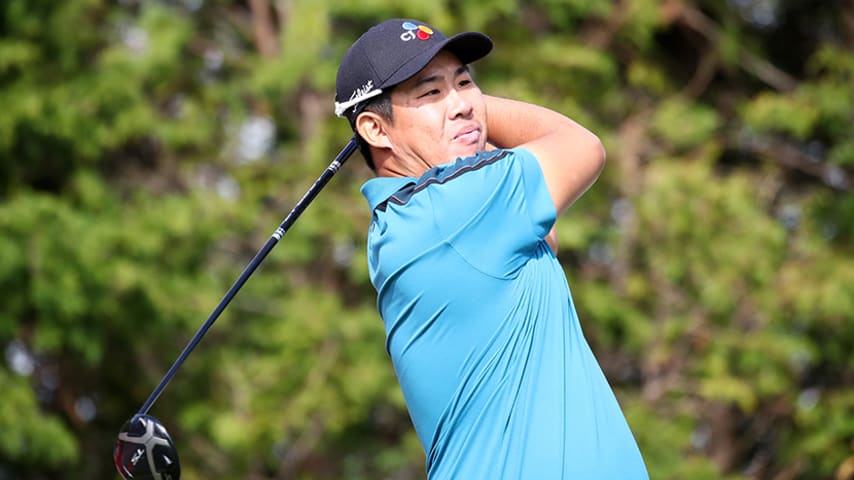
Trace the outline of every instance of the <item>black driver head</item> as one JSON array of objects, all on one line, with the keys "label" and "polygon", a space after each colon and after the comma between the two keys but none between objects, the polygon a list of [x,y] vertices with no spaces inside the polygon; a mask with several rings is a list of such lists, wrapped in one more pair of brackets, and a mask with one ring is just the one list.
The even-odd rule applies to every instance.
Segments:
[{"label": "black driver head", "polygon": [[121,477],[127,480],[180,480],[180,467],[176,448],[169,434],[163,425],[155,418],[146,414],[137,414],[125,424],[119,433],[114,452],[114,463]]}]

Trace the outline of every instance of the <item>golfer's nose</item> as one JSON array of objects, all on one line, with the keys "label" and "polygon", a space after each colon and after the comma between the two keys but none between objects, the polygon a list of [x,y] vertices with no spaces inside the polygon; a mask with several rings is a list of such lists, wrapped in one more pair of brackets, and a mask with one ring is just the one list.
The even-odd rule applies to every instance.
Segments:
[{"label": "golfer's nose", "polygon": [[456,89],[452,89],[447,98],[449,103],[449,117],[452,119],[459,117],[463,118],[467,118],[471,116],[473,108],[472,103],[468,98],[467,94]]}]

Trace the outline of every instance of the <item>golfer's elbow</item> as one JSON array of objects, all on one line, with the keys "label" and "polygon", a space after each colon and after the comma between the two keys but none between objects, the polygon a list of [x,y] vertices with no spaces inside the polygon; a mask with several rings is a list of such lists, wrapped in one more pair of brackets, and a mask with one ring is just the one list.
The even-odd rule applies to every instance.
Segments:
[{"label": "golfer's elbow", "polygon": [[605,167],[607,155],[605,148],[599,137],[587,129],[583,129],[575,142],[577,155],[574,160],[569,162],[567,168],[573,169],[580,173],[582,178],[587,180],[580,183],[583,185],[581,193],[591,186],[598,178]]},{"label": "golfer's elbow", "polygon": [[595,170],[595,176],[593,180],[596,180],[604,169],[607,159],[607,152],[604,145],[598,137],[592,134],[594,138],[591,143],[591,155]]},{"label": "golfer's elbow", "polygon": [[560,168],[562,173],[558,175],[562,184],[557,190],[562,193],[554,200],[559,213],[570,206],[588,190],[596,181],[605,167],[607,154],[603,144],[598,136],[585,129],[575,131],[569,154],[565,156]]},{"label": "golfer's elbow", "polygon": [[565,118],[563,122],[554,122],[555,127],[553,131],[537,140],[525,145],[539,161],[548,188],[558,214],[573,203],[591,187],[604,169],[606,158],[605,148],[599,137],[575,122]]}]

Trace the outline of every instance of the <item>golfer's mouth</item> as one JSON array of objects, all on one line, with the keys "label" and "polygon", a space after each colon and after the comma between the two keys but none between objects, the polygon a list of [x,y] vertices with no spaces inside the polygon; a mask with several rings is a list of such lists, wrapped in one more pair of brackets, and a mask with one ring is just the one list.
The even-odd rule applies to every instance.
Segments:
[{"label": "golfer's mouth", "polygon": [[481,133],[479,127],[475,125],[471,125],[463,128],[457,133],[453,139],[454,142],[465,144],[472,144],[477,143],[480,139]]}]

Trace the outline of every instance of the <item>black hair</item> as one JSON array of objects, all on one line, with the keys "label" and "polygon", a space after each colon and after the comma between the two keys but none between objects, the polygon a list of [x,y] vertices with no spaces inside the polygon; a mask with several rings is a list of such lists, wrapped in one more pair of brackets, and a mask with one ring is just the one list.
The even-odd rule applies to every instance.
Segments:
[{"label": "black hair", "polygon": [[391,94],[392,88],[385,88],[381,94],[369,100],[354,117],[354,121],[351,125],[356,137],[360,152],[364,158],[369,168],[374,171],[376,170],[371,153],[369,144],[361,137],[356,128],[355,121],[361,113],[367,112],[371,112],[390,122],[393,121],[393,113],[391,98]]}]

